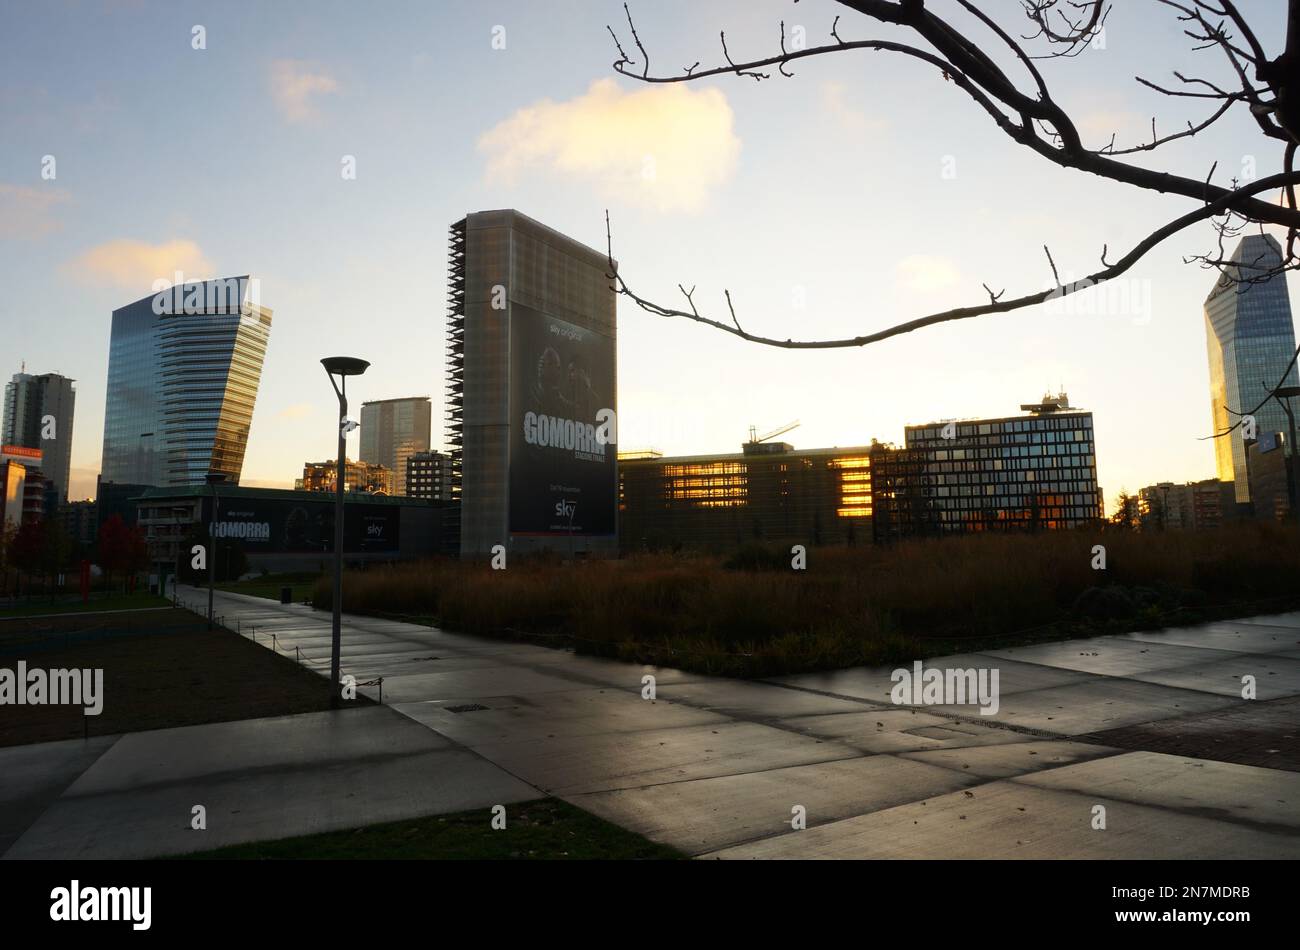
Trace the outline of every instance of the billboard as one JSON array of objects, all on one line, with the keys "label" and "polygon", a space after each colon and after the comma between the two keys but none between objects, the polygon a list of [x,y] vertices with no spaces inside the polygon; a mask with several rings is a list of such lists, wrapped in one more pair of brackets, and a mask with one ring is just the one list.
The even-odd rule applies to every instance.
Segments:
[{"label": "billboard", "polygon": [[[248,552],[279,553],[333,552],[334,503],[327,494],[320,502],[236,497],[219,499],[218,517],[213,521],[211,499],[204,501],[204,516],[211,537],[239,541]],[[390,505],[371,505],[348,501],[346,507],[344,551],[348,553],[395,553],[399,550],[400,509]]]},{"label": "billboard", "polygon": [[617,489],[616,444],[602,441],[600,411],[615,409],[615,346],[613,338],[513,302],[510,329],[510,428],[509,527],[512,534],[594,537],[616,534]]}]

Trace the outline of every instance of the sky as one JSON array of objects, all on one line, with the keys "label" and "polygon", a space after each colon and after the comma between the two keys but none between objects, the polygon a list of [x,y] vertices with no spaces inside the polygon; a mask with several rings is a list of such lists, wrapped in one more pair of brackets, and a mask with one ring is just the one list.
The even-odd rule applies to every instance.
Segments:
[{"label": "sky", "polygon": [[[154,280],[254,274],[274,320],[241,483],[289,488],[305,463],[333,456],[335,397],[318,360],[338,353],[368,358],[372,368],[348,389],[353,400],[432,396],[435,446],[442,444],[448,226],[467,212],[510,207],[603,251],[607,209],[622,275],[639,294],[675,307],[692,285],[699,310],[726,320],[725,288],[745,329],[780,338],[852,337],[932,312],[986,301],[983,283],[1014,297],[1051,286],[1046,244],[1065,282],[1096,270],[1104,244],[1114,259],[1190,203],[1057,167],[1007,139],[972,101],[931,68],[887,52],[848,51],[802,60],[764,82],[732,75],[653,87],[615,74],[611,24],[637,59],[618,0],[165,2],[118,0],[0,1],[0,373],[57,371],[78,381],[71,495],[90,497],[100,460],[111,310],[150,294]],[[1004,416],[1058,388],[1095,414],[1099,482],[1108,498],[1162,480],[1187,481],[1214,476],[1203,303],[1216,275],[1183,259],[1215,247],[1208,223],[1169,239],[1115,284],[1045,307],[932,327],[860,349],[796,351],[762,347],[687,321],[652,316],[619,298],[619,449],[653,448],[669,455],[738,451],[752,424],[761,432],[800,420],[784,439],[805,448],[902,441],[904,425],[942,419]],[[1152,0],[1126,0],[1112,11],[1101,47],[1041,65],[1051,90],[1092,145],[1147,142],[1154,114],[1162,134],[1207,116],[1204,102],[1163,97],[1133,80],[1171,81],[1174,69],[1230,83],[1218,52],[1195,52],[1168,8]],[[736,61],[777,52],[783,20],[788,42],[826,43],[835,16],[843,39],[909,39],[829,0],[629,0],[655,74],[720,63],[719,31]],[[1281,151],[1236,107],[1216,127],[1131,161],[1202,179],[1217,161],[1216,183],[1280,171]],[[1263,37],[1280,43],[1285,4],[1250,0],[1238,4]],[[928,4],[985,39],[955,2]],[[1020,35],[1017,3],[985,5]]]}]

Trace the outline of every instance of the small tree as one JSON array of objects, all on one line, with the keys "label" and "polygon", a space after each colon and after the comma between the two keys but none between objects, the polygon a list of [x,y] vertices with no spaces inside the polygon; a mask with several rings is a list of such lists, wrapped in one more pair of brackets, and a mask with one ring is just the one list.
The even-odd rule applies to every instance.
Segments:
[{"label": "small tree", "polygon": [[44,555],[45,535],[43,527],[39,521],[25,521],[18,529],[10,545],[10,555],[15,566],[21,574],[28,574],[28,587],[30,590],[30,577],[40,571]]},{"label": "small tree", "polygon": [[1135,530],[1139,522],[1138,507],[1138,497],[1129,494],[1126,490],[1121,490],[1116,499],[1116,509],[1110,520],[1112,525],[1123,530]]},{"label": "small tree", "polygon": [[127,575],[148,565],[148,553],[147,542],[138,526],[127,525],[120,515],[113,515],[101,525],[98,536],[98,557],[105,574],[105,587],[110,586],[112,572],[119,570]]}]

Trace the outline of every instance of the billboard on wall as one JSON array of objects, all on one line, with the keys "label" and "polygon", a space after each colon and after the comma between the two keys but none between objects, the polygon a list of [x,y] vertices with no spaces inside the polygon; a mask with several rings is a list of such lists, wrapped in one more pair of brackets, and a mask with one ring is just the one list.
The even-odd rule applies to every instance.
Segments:
[{"label": "billboard on wall", "polygon": [[[210,498],[204,502],[204,515],[211,537],[240,542],[248,552],[281,553],[333,552],[334,504],[333,500],[311,501],[268,500],[233,497],[219,499],[217,519],[213,519]],[[347,502],[346,507],[344,551],[352,553],[373,552],[397,552],[399,548],[400,510],[395,506]]]},{"label": "billboard on wall", "polygon": [[613,536],[616,531],[617,487],[616,444],[601,440],[599,412],[615,408],[615,344],[610,337],[519,304],[513,304],[510,331],[510,433],[509,522],[511,534],[571,536]]}]

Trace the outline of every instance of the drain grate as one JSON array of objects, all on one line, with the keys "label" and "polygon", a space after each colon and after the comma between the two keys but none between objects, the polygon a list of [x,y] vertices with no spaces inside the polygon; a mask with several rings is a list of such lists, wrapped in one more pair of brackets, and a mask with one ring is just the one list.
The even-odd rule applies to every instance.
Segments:
[{"label": "drain grate", "polygon": [[464,704],[444,707],[449,711],[456,713],[463,713],[486,710],[490,708],[483,705],[475,703]]}]

